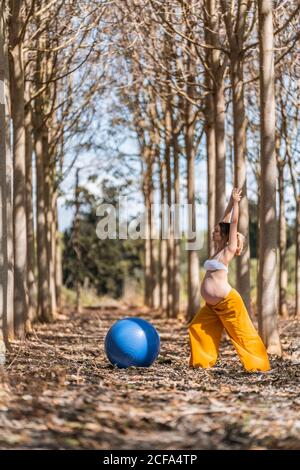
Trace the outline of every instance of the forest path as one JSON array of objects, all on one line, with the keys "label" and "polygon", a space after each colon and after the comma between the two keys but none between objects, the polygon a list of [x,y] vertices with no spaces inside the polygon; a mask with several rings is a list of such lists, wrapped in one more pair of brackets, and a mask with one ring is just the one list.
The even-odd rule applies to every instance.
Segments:
[{"label": "forest path", "polygon": [[[5,368],[1,370],[0,385],[0,449],[242,449],[294,449],[300,447],[300,398],[299,394],[300,372],[300,323],[294,320],[282,321],[280,326],[284,351],[283,359],[271,359],[272,374],[252,374],[244,371],[229,341],[225,338],[222,343],[220,359],[215,367],[209,370],[191,369],[187,367],[189,354],[187,328],[184,322],[160,319],[157,312],[141,308],[132,308],[128,309],[84,309],[80,315],[67,308],[58,318],[57,323],[38,325],[25,342],[14,342]],[[116,319],[131,315],[142,317],[152,322],[161,336],[161,352],[156,362],[149,368],[118,369],[111,366],[104,353],[104,338],[108,329]]]}]

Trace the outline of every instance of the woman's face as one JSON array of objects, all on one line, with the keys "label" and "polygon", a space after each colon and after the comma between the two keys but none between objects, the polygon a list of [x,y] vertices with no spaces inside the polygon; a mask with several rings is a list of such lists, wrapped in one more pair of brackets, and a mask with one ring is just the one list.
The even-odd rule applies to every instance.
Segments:
[{"label": "woman's face", "polygon": [[216,242],[221,241],[222,239],[220,228],[219,224],[217,224],[214,229],[212,233],[212,240]]}]

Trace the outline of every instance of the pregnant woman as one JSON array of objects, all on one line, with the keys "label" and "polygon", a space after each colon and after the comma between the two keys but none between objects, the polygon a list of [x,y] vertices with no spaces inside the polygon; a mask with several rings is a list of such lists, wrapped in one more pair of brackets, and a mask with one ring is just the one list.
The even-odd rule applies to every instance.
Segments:
[{"label": "pregnant woman", "polygon": [[[235,255],[240,255],[243,248],[243,235],[237,232],[239,212],[239,202],[241,198],[241,190],[234,188],[223,218],[215,227],[212,236],[215,246],[215,255],[204,263],[204,267],[207,271],[201,285],[201,294],[206,302],[189,325],[189,336],[191,353],[189,366],[207,368],[213,366],[217,359],[222,332],[224,327],[246,370],[251,371],[269,371],[270,366],[266,349],[261,339],[253,325],[241,296],[228,282],[227,276],[228,272],[228,265]],[[231,211],[233,215],[229,223]]]}]

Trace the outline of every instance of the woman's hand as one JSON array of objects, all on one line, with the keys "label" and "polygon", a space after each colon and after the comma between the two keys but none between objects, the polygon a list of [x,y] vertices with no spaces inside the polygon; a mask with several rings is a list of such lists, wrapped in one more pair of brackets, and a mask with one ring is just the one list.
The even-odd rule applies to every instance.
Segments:
[{"label": "woman's hand", "polygon": [[232,201],[240,202],[240,201],[242,197],[241,192],[242,194],[242,190],[237,188],[234,188],[231,195]]}]

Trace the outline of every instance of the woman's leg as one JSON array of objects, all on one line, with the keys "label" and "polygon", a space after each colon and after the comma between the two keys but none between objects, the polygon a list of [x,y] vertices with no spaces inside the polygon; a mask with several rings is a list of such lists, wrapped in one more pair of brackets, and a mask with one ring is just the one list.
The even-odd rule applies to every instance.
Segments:
[{"label": "woman's leg", "polygon": [[270,370],[270,365],[266,349],[251,320],[242,298],[236,290],[228,303],[228,308],[218,315],[223,324],[246,370],[253,371],[265,371]]},{"label": "woman's leg", "polygon": [[212,310],[212,309],[205,304],[195,316],[191,323],[189,325],[189,337],[191,354],[190,357],[189,365],[195,367],[201,367],[205,368],[212,367],[215,363],[217,359],[220,341],[223,328],[222,323],[216,314]]}]

